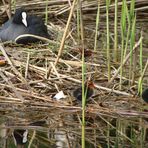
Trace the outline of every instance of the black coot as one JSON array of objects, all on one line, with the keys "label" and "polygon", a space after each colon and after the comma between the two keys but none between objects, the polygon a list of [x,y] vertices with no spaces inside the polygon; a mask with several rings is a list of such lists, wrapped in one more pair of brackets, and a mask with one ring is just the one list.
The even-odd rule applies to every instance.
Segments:
[{"label": "black coot", "polygon": [[[86,84],[85,82],[84,89],[84,93],[86,93],[86,100],[87,100],[93,95],[94,91],[93,90],[94,86],[93,82],[87,82]],[[82,101],[82,86],[80,87],[75,90],[74,89],[73,95],[78,101]]]},{"label": "black coot", "polygon": [[[28,33],[29,34],[41,37],[48,39],[50,39],[51,38],[49,34],[48,33],[47,28],[44,23],[42,19],[41,18],[34,15],[27,15],[27,12],[22,8],[18,8],[20,9],[17,9],[13,17],[4,24],[3,25],[0,29],[0,38],[3,42],[6,41],[16,41],[18,43],[23,43],[23,44],[35,42],[41,40],[35,37],[31,37],[27,36]],[[25,37],[23,37],[19,38],[20,35],[26,35]]]},{"label": "black coot", "polygon": [[147,104],[148,102],[148,88],[146,88],[142,93],[142,98]]}]

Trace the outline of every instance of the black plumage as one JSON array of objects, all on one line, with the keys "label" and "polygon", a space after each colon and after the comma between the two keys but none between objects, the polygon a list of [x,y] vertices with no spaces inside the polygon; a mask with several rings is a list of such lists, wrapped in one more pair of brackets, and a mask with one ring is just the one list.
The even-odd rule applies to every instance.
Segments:
[{"label": "black plumage", "polygon": [[51,37],[48,33],[47,28],[44,23],[42,19],[40,17],[33,15],[27,15],[27,13],[24,9],[21,8],[17,9],[13,17],[5,23],[3,25],[0,29],[0,38],[3,42],[6,41],[16,41],[17,43],[21,43],[23,44],[35,42],[41,40],[35,37],[29,36],[27,36],[19,38],[20,35],[25,35],[29,34],[41,37],[48,39],[52,38]]},{"label": "black plumage", "polygon": [[[89,82],[85,84],[84,87],[84,91],[86,98],[87,101],[93,94],[95,92],[93,90],[94,86],[92,82]],[[80,87],[75,90],[74,89],[73,95],[78,101],[82,101],[82,86],[80,86]]]},{"label": "black plumage", "polygon": [[142,93],[142,98],[147,104],[148,102],[148,88],[146,88]]}]

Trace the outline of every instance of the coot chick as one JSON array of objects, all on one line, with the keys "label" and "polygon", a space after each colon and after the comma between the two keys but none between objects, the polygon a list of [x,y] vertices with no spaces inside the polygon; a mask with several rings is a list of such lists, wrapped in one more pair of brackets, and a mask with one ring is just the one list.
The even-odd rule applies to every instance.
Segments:
[{"label": "coot chick", "polygon": [[[86,97],[86,101],[93,95],[94,91],[93,90],[94,86],[93,82],[88,82],[84,84],[84,92]],[[75,90],[74,89],[73,95],[78,101],[82,101],[82,86],[80,87]]]},{"label": "coot chick", "polygon": [[27,15],[27,12],[22,8],[18,8],[20,9],[17,9],[13,17],[5,23],[3,25],[0,29],[0,38],[3,42],[6,41],[16,41],[18,43],[24,44],[29,43],[36,42],[40,40],[41,39],[35,38],[37,37],[27,36],[19,38],[20,35],[28,35],[28,34],[37,36],[42,37],[48,39],[52,38],[51,37],[48,33],[47,28],[44,23],[42,19],[41,18],[34,15]]},{"label": "coot chick", "polygon": [[142,93],[142,98],[147,104],[148,102],[148,88],[146,88]]}]

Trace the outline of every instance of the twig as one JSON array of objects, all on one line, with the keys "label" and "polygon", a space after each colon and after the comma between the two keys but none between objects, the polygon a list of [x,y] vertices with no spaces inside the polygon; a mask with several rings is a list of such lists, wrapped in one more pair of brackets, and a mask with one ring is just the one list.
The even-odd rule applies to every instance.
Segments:
[{"label": "twig", "polygon": [[2,0],[3,4],[4,4],[7,15],[10,20],[11,16],[11,0],[8,1],[8,7],[7,9],[7,5],[5,1],[6,0]]},{"label": "twig", "polygon": [[29,66],[30,54],[31,53],[28,53],[26,65],[25,72],[25,80],[27,78]]},{"label": "twig", "polygon": [[[56,68],[56,66],[57,64],[61,55],[63,50],[66,37],[70,24],[71,19],[73,14],[74,8],[76,1],[77,0],[74,0],[72,6],[71,5],[71,10],[69,16],[66,26],[62,39],[59,50],[57,58],[54,64]],[[47,74],[47,79],[49,77],[52,67],[51,68],[50,66]]]},{"label": "twig", "polygon": [[126,57],[123,62],[117,70],[113,77],[111,78],[107,85],[108,88],[109,86],[117,76],[120,71],[122,65],[123,66],[124,66],[130,57],[132,51],[133,52],[134,52],[140,44],[143,38],[144,37],[141,37],[138,42],[137,42],[133,48],[133,50],[129,52],[129,53]]},{"label": "twig", "polygon": [[26,84],[27,84],[27,83],[25,79],[20,73],[14,66],[10,59],[9,58],[2,45],[0,43],[0,49],[5,57],[9,64],[11,65],[12,69],[16,75],[20,77],[22,82]]},{"label": "twig", "polygon": [[100,86],[98,85],[94,85],[95,87],[96,88],[104,90],[115,93],[116,94],[124,95],[127,96],[131,96],[132,98],[132,95],[128,93],[121,91],[115,90],[105,87]]},{"label": "twig", "polygon": [[4,75],[2,71],[0,69],[0,75],[5,81],[5,82],[9,83],[8,84],[15,93],[16,96],[23,102],[24,102],[24,98],[22,96],[17,90],[14,86],[11,81],[8,81],[8,78]]},{"label": "twig", "polygon": [[54,62],[50,62],[50,64],[54,71],[57,76],[57,77],[62,84],[62,79],[61,79],[59,74],[57,70],[56,69],[56,68],[53,63]]}]

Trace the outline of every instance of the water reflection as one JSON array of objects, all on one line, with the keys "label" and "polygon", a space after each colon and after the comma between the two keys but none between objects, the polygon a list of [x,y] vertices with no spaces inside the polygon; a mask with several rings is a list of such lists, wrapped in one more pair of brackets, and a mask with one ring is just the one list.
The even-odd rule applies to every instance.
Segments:
[{"label": "water reflection", "polygon": [[16,129],[14,129],[13,134],[15,145],[18,147],[25,145],[27,142],[28,130]]},{"label": "water reflection", "polygon": [[3,124],[1,124],[1,128],[0,135],[1,138],[0,147],[5,148],[20,148],[37,147],[41,147],[45,148],[51,146],[52,148],[53,144],[51,142],[50,144],[49,135],[48,137],[49,132],[47,128],[47,130],[40,130],[40,128],[45,128],[43,127],[47,124],[46,123],[45,121],[39,121],[31,123],[29,125],[21,126],[8,126],[7,123]]},{"label": "water reflection", "polygon": [[49,128],[47,128],[47,124],[46,121],[36,121],[38,122],[33,122],[26,126],[9,126],[5,123],[6,124],[1,124],[1,128],[0,135],[1,138],[0,147],[5,148],[34,148],[32,147],[41,148],[52,148],[56,147],[61,148],[68,147],[68,143],[67,138],[68,138],[66,132],[57,128],[56,128],[53,130],[49,130]]},{"label": "water reflection", "polygon": [[[37,112],[33,112],[33,117],[31,113],[26,113],[27,117],[21,115],[20,117],[16,116],[13,118],[7,114],[7,118],[0,118],[0,148],[81,148],[81,112],[72,111],[68,110],[52,110],[52,112],[49,111],[50,115],[51,116],[47,116],[47,112],[44,112],[44,114]],[[133,117],[132,120],[127,120],[124,118],[111,118],[107,116],[100,116],[99,114],[95,116],[93,114],[87,113],[86,116],[86,148],[93,148],[100,147],[105,148],[109,146],[114,147],[117,143],[120,147],[120,142],[124,143],[127,147],[132,146],[133,142],[138,144],[142,139],[144,142],[144,147],[147,147],[148,145],[147,135],[148,131],[145,126],[145,119],[143,123],[141,118],[141,125],[139,124],[138,119]],[[137,141],[133,141],[133,136],[138,137],[141,132],[145,133],[139,138],[137,138]],[[35,121],[35,117],[36,119],[41,119]],[[30,118],[29,120],[28,115]],[[22,117],[26,118],[21,118]],[[122,124],[122,129],[121,127]]]}]

